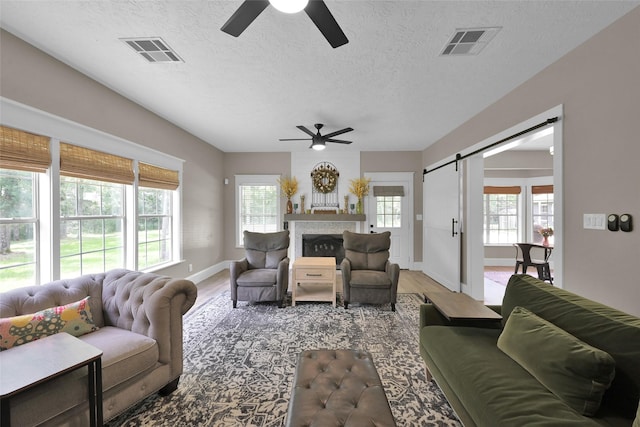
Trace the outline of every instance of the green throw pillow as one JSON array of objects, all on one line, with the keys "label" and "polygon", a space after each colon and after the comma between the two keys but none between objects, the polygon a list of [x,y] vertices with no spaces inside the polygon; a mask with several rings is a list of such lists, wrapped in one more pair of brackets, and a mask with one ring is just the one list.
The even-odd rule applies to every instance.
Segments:
[{"label": "green throw pillow", "polygon": [[548,389],[572,408],[583,415],[592,416],[598,411],[604,392],[609,388],[615,375],[615,361],[608,353],[587,344],[551,323],[522,307],[515,307],[511,313],[499,338],[497,344],[500,349],[518,363]]},{"label": "green throw pillow", "polygon": [[6,350],[12,347],[28,343],[43,337],[62,332],[66,332],[77,337],[94,331],[98,329],[93,320],[88,301],[88,296],[82,300],[61,306],[49,308],[35,313],[0,319],[0,351]]},{"label": "green throw pillow", "polygon": [[639,401],[639,405],[637,410],[636,417],[633,423],[632,427],[640,427],[640,403]]}]

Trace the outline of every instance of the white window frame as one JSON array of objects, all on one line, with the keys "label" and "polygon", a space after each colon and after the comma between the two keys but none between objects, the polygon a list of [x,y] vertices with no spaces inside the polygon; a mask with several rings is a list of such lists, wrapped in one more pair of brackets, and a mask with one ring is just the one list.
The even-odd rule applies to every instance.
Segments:
[{"label": "white window frame", "polygon": [[[41,263],[40,260],[40,220],[39,193],[40,182],[42,173],[36,172],[26,172],[31,174],[32,178],[32,210],[33,216],[28,218],[25,217],[21,218],[0,218],[0,225],[23,224],[32,224],[33,228],[34,250],[34,256],[33,263],[28,263],[34,265],[34,280],[39,284],[40,268]],[[0,289],[0,292],[4,292],[14,287]]]},{"label": "white window frame", "polygon": [[[518,229],[517,240],[522,241],[530,228],[527,210],[529,201],[526,196],[526,191],[528,191],[526,179],[518,178],[485,178],[484,182],[484,186],[518,186],[522,189],[518,197]],[[488,247],[491,246],[500,247],[511,246],[513,243],[484,243],[485,230],[483,226],[483,244]],[[482,202],[483,212],[482,210],[483,225],[486,217],[486,206],[483,193]]]},{"label": "white window frame", "polygon": [[[137,165],[138,161],[178,171],[180,182],[183,182],[183,160],[173,156],[31,107],[0,96],[1,124],[41,135],[50,136],[52,163],[46,174],[39,174],[39,198],[38,203],[40,222],[36,232],[40,239],[36,244],[39,249],[38,258],[40,262],[38,271],[39,283],[45,283],[60,278],[60,220],[60,195],[59,145],[61,141],[91,149],[134,159],[134,171],[137,179]],[[137,217],[137,181],[132,185],[125,185],[125,268],[137,271],[137,235],[136,231]],[[143,271],[154,271],[182,262],[182,184],[173,193],[172,261],[155,266]]]},{"label": "white window frame", "polygon": [[236,202],[235,219],[235,240],[236,248],[242,248],[244,247],[240,237],[241,233],[241,210],[240,187],[244,185],[272,185],[276,187],[278,196],[276,198],[276,211],[279,217],[276,223],[277,225],[276,230],[282,230],[282,207],[278,180],[282,175],[234,175],[235,185],[235,198]]}]

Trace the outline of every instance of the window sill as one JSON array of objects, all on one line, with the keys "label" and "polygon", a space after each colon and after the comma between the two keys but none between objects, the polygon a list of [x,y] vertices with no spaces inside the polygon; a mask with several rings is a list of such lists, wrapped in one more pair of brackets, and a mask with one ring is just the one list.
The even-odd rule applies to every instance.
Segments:
[{"label": "window sill", "polygon": [[181,264],[185,262],[185,260],[180,260],[178,261],[170,261],[166,263],[153,266],[147,269],[139,270],[146,273],[152,273],[171,267]]}]

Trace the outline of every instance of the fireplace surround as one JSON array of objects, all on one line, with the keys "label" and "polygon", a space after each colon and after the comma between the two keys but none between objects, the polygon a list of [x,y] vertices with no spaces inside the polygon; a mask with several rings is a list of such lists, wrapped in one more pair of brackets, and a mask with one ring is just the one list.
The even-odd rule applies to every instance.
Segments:
[{"label": "fireplace surround", "polygon": [[307,257],[336,257],[336,264],[339,266],[343,259],[345,253],[343,243],[343,238],[341,234],[302,234],[302,256]]}]

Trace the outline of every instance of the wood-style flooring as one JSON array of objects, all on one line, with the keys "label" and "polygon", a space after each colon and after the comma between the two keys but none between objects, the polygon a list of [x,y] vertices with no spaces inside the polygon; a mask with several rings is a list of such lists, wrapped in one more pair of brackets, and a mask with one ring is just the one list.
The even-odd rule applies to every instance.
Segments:
[{"label": "wood-style flooring", "polygon": [[[430,290],[447,290],[443,286],[433,280],[422,272],[418,271],[402,270],[401,269],[398,288],[398,293],[415,293],[422,294]],[[226,269],[197,284],[198,292],[198,296],[194,307],[197,307],[210,299],[229,289],[229,270]],[[341,292],[342,286],[342,280],[338,271],[337,287]]]}]

